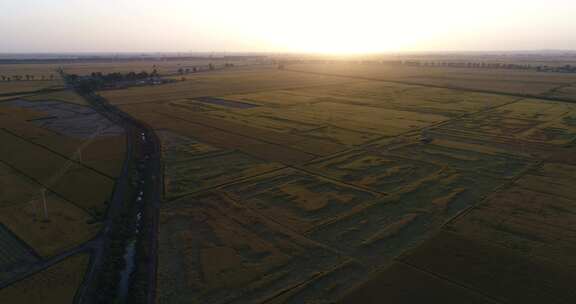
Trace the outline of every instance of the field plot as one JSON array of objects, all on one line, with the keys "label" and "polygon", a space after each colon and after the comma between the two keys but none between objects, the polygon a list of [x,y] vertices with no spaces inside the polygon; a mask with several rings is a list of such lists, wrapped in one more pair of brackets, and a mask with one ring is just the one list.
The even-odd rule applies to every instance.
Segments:
[{"label": "field plot", "polygon": [[369,273],[370,269],[355,262],[346,262],[339,265],[334,269],[328,272],[323,273],[315,278],[278,295],[271,300],[264,303],[277,304],[289,304],[312,303],[335,303],[339,302],[349,289],[364,279]]},{"label": "field plot", "polygon": [[[113,183],[111,179],[83,166],[81,166],[75,163],[71,163],[66,159],[39,146],[30,143],[10,133],[0,130],[0,141],[10,144],[0,146],[0,158],[5,163],[14,168],[18,168],[19,172],[42,184],[49,184],[51,190],[57,193],[66,199],[75,203],[79,206],[87,210],[101,210],[105,207],[104,203],[112,191]],[[69,169],[60,174],[64,167]]]},{"label": "field plot", "polygon": [[193,99],[193,100],[198,101],[204,103],[221,106],[224,107],[233,108],[244,109],[251,108],[259,106],[254,104],[225,99],[206,96],[204,97],[198,97]]},{"label": "field plot", "polygon": [[551,96],[560,98],[565,99],[569,99],[573,100],[576,99],[576,84],[572,84],[572,85],[563,87],[554,91],[551,95]]},{"label": "field plot", "polygon": [[[326,101],[324,96],[317,94],[308,94],[306,89],[302,88],[297,89],[288,89],[256,92],[252,93],[227,95],[226,98],[263,106],[278,107],[301,105],[306,105],[322,101]],[[331,86],[329,87],[333,88],[335,87]]]},{"label": "field plot", "polygon": [[453,120],[431,131],[438,132],[439,137],[454,135],[464,137],[463,140],[473,140],[481,138],[488,144],[492,142],[507,141],[509,145],[523,146],[527,150],[539,149],[535,145],[541,144],[546,145],[564,145],[572,143],[576,140],[576,112],[573,104],[530,99],[526,99],[491,110],[464,118]]},{"label": "field plot", "polygon": [[123,90],[105,91],[101,95],[115,104],[123,104],[149,102],[168,101],[207,96],[217,96],[258,91],[316,85],[331,84],[343,82],[343,80],[334,77],[313,75],[302,75],[291,73],[285,73],[276,69],[268,68],[248,68],[229,71],[221,71],[191,75],[185,81],[159,86],[131,88]]},{"label": "field plot", "polygon": [[519,98],[499,95],[478,93],[447,89],[407,85],[376,81],[362,81],[360,82],[349,82],[339,85],[314,87],[291,90],[290,93],[297,93],[317,102],[337,102],[362,106],[377,107],[442,115],[453,117],[482,110],[512,102]]},{"label": "field plot", "polygon": [[576,108],[574,104],[549,101],[545,100],[531,99],[524,99],[517,102],[500,107],[490,112],[490,114],[503,117],[510,118],[530,120],[541,121],[551,121],[568,114]]},{"label": "field plot", "polygon": [[167,129],[199,140],[208,144],[227,149],[238,150],[257,158],[273,162],[278,162],[288,164],[302,163],[310,160],[316,156],[336,151],[341,151],[344,147],[327,142],[291,134],[283,134],[243,124],[236,123],[191,112],[185,112],[168,114],[160,113],[147,113],[140,109],[133,109],[135,116],[150,124],[154,129]]},{"label": "field plot", "polygon": [[[574,83],[575,75],[556,73],[543,73],[532,71],[481,69],[441,68],[437,67],[419,67],[372,64],[358,64],[338,63],[336,64],[306,64],[288,65],[288,70],[318,73],[329,75],[338,75],[362,79],[370,79],[396,81],[412,84],[418,84],[475,90],[518,94],[547,95],[551,90]],[[571,95],[565,97],[576,98]]]},{"label": "field plot", "polygon": [[75,294],[81,283],[88,265],[89,260],[89,256],[85,254],[79,254],[66,259],[59,263],[31,276],[26,278],[0,290],[0,303],[7,303],[38,304],[41,303],[73,303]]},{"label": "field plot", "polygon": [[[225,110],[227,107],[218,102],[202,102],[197,100],[197,98],[189,98],[191,99],[176,100],[174,101],[152,104],[153,107],[163,106],[164,105],[168,105],[174,109],[183,109],[187,111],[199,112],[203,112],[215,110]],[[208,98],[212,99],[213,97],[198,97],[201,98]],[[229,102],[229,100],[225,100]]]},{"label": "field plot", "polygon": [[265,162],[238,151],[221,149],[201,143],[192,138],[165,131],[160,133],[163,143],[163,153],[165,161],[165,174],[166,194],[169,199],[210,187],[217,186],[241,178],[247,177],[280,168],[280,164]]},{"label": "field plot", "polygon": [[52,93],[32,94],[27,95],[21,98],[28,101],[47,101],[45,100],[54,101],[58,101],[63,102],[83,105],[87,105],[85,100],[81,97],[73,92],[69,90],[61,90],[63,91],[51,92]]},{"label": "field plot", "polygon": [[364,144],[364,143],[378,139],[382,137],[381,135],[373,133],[364,132],[336,127],[331,125],[327,125],[325,126],[306,131],[295,133],[300,135],[318,139],[340,145],[353,146]]},{"label": "field plot", "polygon": [[[296,131],[306,131],[326,124],[345,129],[391,136],[400,134],[410,130],[421,128],[445,120],[444,116],[411,112],[398,110],[369,107],[329,102],[321,102],[309,105],[297,106],[286,108],[257,108],[241,111],[223,113],[219,112],[208,112],[207,115],[221,116],[226,119],[244,120],[245,123],[251,123],[264,128],[271,127],[279,131]],[[274,122],[279,126],[275,127]]]},{"label": "field plot", "polygon": [[63,82],[61,81],[12,81],[8,82],[0,82],[0,95],[6,95],[19,94],[24,93],[24,94],[37,91],[44,89],[64,89]]},{"label": "field plot", "polygon": [[211,111],[205,114],[242,124],[254,126],[280,132],[312,137],[344,145],[358,145],[382,136],[392,136],[441,122],[449,118],[484,110],[514,102],[519,98],[498,95],[466,92],[445,89],[420,87],[373,81],[353,81],[342,84],[316,86],[241,94],[225,95],[223,99],[261,105],[250,109],[223,111]]},{"label": "field plot", "polygon": [[226,187],[224,191],[228,192],[242,204],[265,214],[269,217],[297,232],[305,232],[320,224],[331,220],[341,214],[346,213],[379,197],[379,195],[334,182],[299,171],[291,169],[286,169]]},{"label": "field plot", "polygon": [[310,232],[311,237],[317,240],[339,248],[354,256],[364,258],[373,263],[385,263],[409,248],[413,247],[432,234],[446,221],[458,212],[473,205],[509,179],[523,172],[534,161],[525,158],[503,153],[495,149],[482,149],[481,146],[452,144],[448,141],[435,141],[431,143],[414,142],[409,139],[395,143],[388,140],[370,146],[370,151],[356,150],[311,162],[306,165],[309,170],[332,177],[339,180],[389,194],[378,202],[354,211]]},{"label": "field plot", "polygon": [[506,303],[572,303],[576,298],[576,293],[572,287],[572,283],[576,278],[573,271],[564,266],[541,259],[529,256],[519,255],[515,251],[506,249],[487,242],[482,242],[457,234],[446,232],[442,232],[411,253],[404,256],[401,260],[416,268],[421,269],[438,277],[444,278],[468,289],[489,296],[499,302]]},{"label": "field plot", "polygon": [[576,170],[576,166],[572,165],[564,164],[545,163],[541,168],[524,176],[516,182],[518,185],[524,188],[572,200],[576,200],[576,192],[572,186],[570,186],[574,179],[574,170]]},{"label": "field plot", "polygon": [[[77,160],[107,176],[114,177],[118,175],[124,158],[125,138],[123,130],[116,126],[83,103],[81,98],[71,92],[65,91],[61,97],[53,96],[63,100],[55,100],[45,99],[53,95],[47,94],[39,95],[32,97],[28,96],[24,99],[16,99],[0,103],[0,128],[4,128],[11,133],[29,142],[39,145],[64,157],[71,158],[82,158]],[[77,155],[78,149],[82,147],[81,155]]]},{"label": "field plot", "polygon": [[49,221],[45,221],[41,198],[41,185],[33,182],[12,169],[0,163],[0,218],[0,222],[5,228],[9,229],[22,240],[31,247],[41,256],[45,257],[54,255],[88,240],[96,234],[100,226],[95,223],[91,224],[92,218],[88,213],[50,192],[46,193],[46,203]]},{"label": "field plot", "polygon": [[494,115],[490,113],[483,113],[485,114],[476,115],[471,118],[462,119],[451,122],[443,126],[445,129],[464,130],[496,137],[504,137],[519,138],[521,134],[537,126],[540,122],[532,120],[509,118]]},{"label": "field plot", "polygon": [[372,275],[368,283],[353,291],[348,294],[342,299],[341,303],[350,304],[360,303],[369,304],[377,304],[382,303],[382,297],[391,303],[426,303],[432,301],[439,303],[467,303],[472,304],[495,303],[489,300],[475,292],[444,280],[439,279],[432,275],[401,263],[394,262],[389,268],[376,274]]},{"label": "field plot", "polygon": [[38,112],[45,113],[45,117],[35,119],[31,122],[41,127],[65,136],[75,138],[87,138],[96,134],[112,136],[120,134],[123,132],[121,128],[115,126],[108,120],[89,107],[56,101],[36,101],[17,100],[2,103],[4,106],[29,109]]},{"label": "field plot", "polygon": [[576,203],[572,200],[567,199],[552,195],[520,188],[514,187],[498,193],[450,226],[451,230],[476,239],[493,241],[504,247],[519,251],[524,254],[540,256],[561,263],[566,266],[576,267],[576,263],[572,260],[572,253],[576,248],[574,244],[576,237],[576,221],[572,218],[576,210]]},{"label": "field plot", "polygon": [[57,69],[60,65],[58,64],[46,64],[48,63],[35,64],[31,63],[27,64],[6,64],[2,63],[4,64],[0,64],[0,75],[11,77],[14,75],[34,75],[36,80],[40,79],[41,81],[43,75],[47,79],[49,79],[51,75],[56,79],[60,79]]},{"label": "field plot", "polygon": [[361,186],[367,187],[379,192],[392,193],[421,180],[426,177],[439,171],[441,166],[430,163],[419,161],[388,155],[384,155],[360,150],[356,150],[337,155],[331,158],[318,160],[307,164],[306,167],[346,182]]},{"label": "field plot", "polygon": [[186,198],[166,206],[161,210],[159,243],[158,303],[250,303],[261,302],[312,278],[322,272],[333,268],[345,261],[325,248],[284,230],[279,226],[258,216],[219,195],[205,195],[200,197]]},{"label": "field plot", "polygon": [[498,178],[511,178],[522,172],[532,161],[528,159],[511,155],[492,153],[485,153],[488,151],[478,151],[467,149],[463,147],[455,147],[445,142],[427,144],[418,143],[404,146],[391,150],[389,153],[436,164],[441,166],[453,168],[471,175],[489,175]]},{"label": "field plot", "polygon": [[335,220],[308,233],[310,237],[321,242],[337,248],[372,265],[380,265],[388,263],[395,257],[407,250],[416,246],[423,240],[431,235],[446,221],[460,211],[475,204],[485,195],[501,184],[501,180],[480,175],[472,177],[449,169],[445,169],[427,177],[361,209],[357,209]]}]

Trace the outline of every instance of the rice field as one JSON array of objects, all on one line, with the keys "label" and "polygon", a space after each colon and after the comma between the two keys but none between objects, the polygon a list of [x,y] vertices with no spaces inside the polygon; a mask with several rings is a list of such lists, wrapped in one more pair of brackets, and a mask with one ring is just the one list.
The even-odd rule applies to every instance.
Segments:
[{"label": "rice field", "polygon": [[[561,194],[564,199],[576,199],[562,181],[544,182],[547,178],[535,173],[541,162],[567,154],[574,139],[573,104],[538,99],[373,80],[325,76],[268,70],[246,69],[238,72],[206,74],[175,84],[173,88],[138,88],[103,93],[126,111],[150,124],[162,138],[165,164],[165,205],[162,209],[161,235],[178,235],[160,244],[159,303],[173,303],[190,299],[204,303],[243,302],[296,303],[361,298],[352,287],[369,282],[390,282],[389,276],[405,268],[404,255],[418,250],[437,235],[458,230],[472,239],[477,234],[489,239],[493,232],[487,227],[458,224],[460,220],[480,218],[493,195],[516,184],[534,190],[540,185]],[[251,266],[265,271],[266,256],[274,260],[276,251],[257,241],[266,253],[245,255],[248,240],[265,231],[270,238],[287,230],[339,255],[335,261],[329,254],[311,259],[326,268],[316,275],[282,275],[283,279],[267,274],[253,275]],[[405,284],[414,278],[429,295],[442,295],[449,292],[474,302],[486,303],[466,289],[440,281],[419,272],[409,271],[398,279]],[[222,214],[234,214],[234,241],[224,240],[217,221],[229,221]],[[511,248],[539,248],[540,243],[512,242],[515,238],[502,237],[494,239]],[[258,230],[248,232],[244,226],[257,219],[274,225],[257,224]],[[571,247],[549,249],[563,252],[552,257],[563,262]],[[502,209],[497,215],[515,217],[519,211]],[[297,263],[305,263],[303,257],[288,255]],[[205,246],[217,246],[209,254],[202,251]],[[212,266],[203,265],[201,261],[209,256]],[[288,280],[280,291],[274,284]],[[218,82],[222,91],[211,90]],[[439,289],[424,288],[428,283]],[[206,211],[227,206],[221,211]]]},{"label": "rice field", "polygon": [[88,240],[96,234],[100,227],[99,223],[94,223],[93,217],[89,213],[77,206],[73,202],[67,201],[55,193],[45,192],[47,213],[45,215],[42,194],[43,186],[0,162],[0,185],[2,189],[0,200],[0,223],[33,249],[39,256],[48,257],[55,255],[80,244]]},{"label": "rice field", "polygon": [[[483,70],[472,73],[461,70],[343,64],[289,65],[285,71],[269,66],[245,67],[187,75],[185,80],[163,85],[101,91],[101,96],[154,129],[162,143],[164,202],[160,208],[157,303],[366,303],[376,295],[396,303],[405,300],[480,303],[529,301],[567,303],[576,298],[565,283],[574,281],[575,193],[572,186],[576,170],[576,107],[572,103],[539,99],[557,96],[570,97],[572,76],[555,74],[544,77],[531,72]],[[0,217],[0,222],[42,257],[52,255],[90,237],[100,227],[90,223],[95,211],[104,208],[124,153],[124,136],[114,125],[86,145],[81,160],[69,156],[106,122],[66,93],[57,92],[48,98],[26,97],[0,102],[0,142],[0,159],[8,173],[0,176],[0,183],[21,185],[0,194],[0,208],[18,217]],[[52,184],[48,198],[54,220],[50,224],[34,221],[37,217],[27,189],[47,183],[54,171],[72,158],[74,164],[59,183]],[[136,63],[116,67],[103,63],[96,67],[111,72],[140,67]],[[167,74],[184,63],[165,64],[160,69]],[[44,243],[40,238],[53,239],[60,233],[60,243]],[[89,65],[67,68],[87,74]],[[501,283],[491,279],[494,272],[503,278]],[[517,289],[503,287],[514,283]]]},{"label": "rice field", "polygon": [[79,254],[68,258],[57,264],[26,278],[0,290],[0,302],[5,303],[73,303],[75,294],[81,283],[88,266],[89,256],[85,254]]}]

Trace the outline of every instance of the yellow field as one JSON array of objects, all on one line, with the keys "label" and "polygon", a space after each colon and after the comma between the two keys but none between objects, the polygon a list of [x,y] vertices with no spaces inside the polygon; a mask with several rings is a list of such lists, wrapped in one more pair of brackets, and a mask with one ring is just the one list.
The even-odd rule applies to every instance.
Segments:
[{"label": "yellow field", "polygon": [[[567,154],[576,137],[574,106],[567,103],[494,94],[360,79],[321,77],[313,74],[247,68],[242,71],[210,73],[173,85],[102,92],[124,110],[151,125],[163,137],[167,204],[162,209],[161,234],[178,236],[160,244],[159,302],[194,300],[206,303],[259,300],[274,303],[296,303],[323,298],[338,299],[360,281],[397,264],[399,259],[446,229],[444,224],[463,212],[484,204],[484,200],[515,181],[520,187],[553,191],[565,199],[575,199],[566,182],[537,174],[525,175],[541,161],[561,157],[560,152]],[[314,263],[328,265],[322,274],[308,278],[287,276],[291,283],[281,291],[272,287],[267,294],[255,287],[271,284],[277,277],[262,274],[259,281],[244,261],[250,260],[267,270],[264,256],[275,257],[276,251],[261,243],[273,241],[284,228],[339,253],[345,260],[332,261],[330,256],[313,258]],[[406,283],[413,276],[440,288],[436,295],[454,292],[472,299],[465,291],[442,284],[435,279],[413,273],[406,276]],[[234,237],[219,231],[224,214],[235,214]],[[529,82],[530,92],[541,92],[567,79],[557,76],[541,86]],[[566,242],[564,247],[550,249],[564,252],[553,255],[563,262],[572,248]],[[270,221],[279,225],[245,230],[254,221]],[[483,233],[489,238],[489,230],[470,226],[469,237]],[[262,164],[255,159],[286,166],[259,170]],[[261,242],[251,238],[263,231],[270,234]],[[565,225],[572,225],[565,212],[558,211]],[[249,288],[254,292],[242,297],[235,292]],[[452,225],[450,229],[468,229],[464,226]],[[260,244],[259,250],[252,248],[252,242]],[[490,73],[480,73],[477,77],[489,77]],[[165,134],[184,136],[178,140]],[[519,89],[514,83],[506,89]],[[507,238],[496,238],[508,243]]]},{"label": "yellow field", "polygon": [[50,93],[46,93],[38,95],[29,95],[24,98],[30,101],[55,100],[84,105],[86,105],[86,101],[76,94],[68,90],[56,92]]},{"label": "yellow field", "polygon": [[[84,147],[82,154],[82,163],[108,176],[114,177],[118,175],[124,158],[125,136],[121,134],[101,134],[95,138],[91,137],[96,134],[97,129],[91,121],[84,122],[82,127],[79,121],[75,121],[76,117],[86,117],[89,113],[91,118],[98,117],[93,110],[87,107],[86,103],[81,97],[70,91],[64,91],[56,93],[23,96],[23,100],[29,104],[19,104],[17,100],[0,103],[0,127],[21,138],[69,158],[77,151],[79,147]],[[36,122],[59,120],[64,126],[57,129],[51,129]],[[71,136],[65,133],[59,133],[62,131],[86,128],[87,125],[89,129],[79,136]],[[104,119],[100,118],[100,125]],[[69,103],[72,108],[68,109]]]},{"label": "yellow field", "polygon": [[114,104],[122,104],[179,100],[186,98],[214,95],[232,94],[274,89],[298,87],[314,85],[319,85],[344,82],[340,79],[326,76],[304,75],[286,73],[275,69],[253,68],[227,71],[218,71],[207,73],[195,74],[188,76],[186,81],[158,86],[139,88],[131,88],[124,90],[103,91],[102,95]]},{"label": "yellow field", "polygon": [[55,88],[57,89],[62,88],[63,90],[63,85],[62,81],[12,81],[8,82],[0,82],[0,94],[7,94],[24,93],[36,91],[49,88],[51,89]]},{"label": "yellow field", "polygon": [[7,303],[38,304],[45,303],[73,303],[76,292],[82,281],[83,277],[88,265],[89,256],[85,254],[81,254],[71,257],[55,265],[0,290],[0,303]]},{"label": "yellow field", "polygon": [[0,185],[3,190],[0,194],[0,222],[36,251],[41,256],[52,256],[86,241],[95,235],[99,228],[99,224],[90,224],[92,217],[83,210],[57,196],[53,193],[46,192],[48,217],[49,221],[45,221],[41,192],[42,186],[21,175],[0,162]]},{"label": "yellow field", "polygon": [[41,76],[50,77],[51,74],[58,79],[59,75],[57,72],[58,64],[2,64],[0,67],[0,75],[8,76],[19,75],[33,75],[37,78],[40,78]]},{"label": "yellow field", "polygon": [[[371,79],[397,81],[413,84],[419,84],[496,92],[539,95],[548,93],[558,87],[573,83],[576,79],[573,74],[551,73],[541,73],[532,71],[476,69],[399,66],[372,64],[336,63],[338,64],[298,64],[286,66],[288,70],[309,72],[350,77],[357,77],[361,79]],[[573,91],[566,91],[563,96],[575,100],[576,95],[569,94]]]},{"label": "yellow field", "polygon": [[[567,300],[571,293],[561,289],[576,278],[574,220],[576,193],[571,186],[576,175],[576,106],[571,103],[545,99],[551,97],[573,98],[570,84],[576,81],[575,75],[511,70],[481,70],[338,63],[288,65],[284,71],[271,66],[250,66],[186,75],[185,80],[167,84],[98,92],[122,110],[150,125],[161,139],[165,203],[160,208],[157,303],[276,303],[361,302],[383,292],[399,303],[407,291],[415,302],[436,299],[480,303],[525,301],[533,297],[543,303],[548,295]],[[89,216],[103,209],[123,160],[126,136],[114,128],[92,140],[89,135],[104,124],[72,94],[62,92],[29,98],[30,102],[0,102],[0,143],[0,158],[7,172],[0,181],[13,188],[0,194],[0,211],[13,216],[0,216],[2,224],[45,257],[90,239],[97,229]],[[48,180],[70,157],[74,162],[59,182],[49,185],[54,194],[47,196],[53,222],[34,221],[36,212],[29,193]],[[106,63],[67,66],[68,72],[80,73],[150,69],[154,61]],[[525,282],[513,294],[489,278],[495,272],[506,282]],[[160,73],[169,73],[194,62],[158,62]],[[81,161],[71,153],[87,142]],[[41,107],[44,98],[63,101]],[[52,121],[50,116],[70,116],[74,119]],[[60,237],[59,243],[44,241]]]}]

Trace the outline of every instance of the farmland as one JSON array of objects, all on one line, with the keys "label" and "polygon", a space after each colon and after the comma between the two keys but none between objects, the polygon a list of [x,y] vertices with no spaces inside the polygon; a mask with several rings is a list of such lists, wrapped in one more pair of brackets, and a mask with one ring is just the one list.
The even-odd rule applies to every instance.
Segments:
[{"label": "farmland", "polygon": [[[123,72],[153,66],[176,82],[97,91],[106,101],[143,123],[151,132],[136,133],[146,143],[153,133],[158,137],[161,175],[147,178],[161,187],[162,203],[158,205],[158,249],[145,258],[157,257],[155,300],[159,303],[373,303],[376,299],[389,298],[392,302],[437,300],[448,303],[540,302],[571,303],[576,297],[567,284],[576,278],[574,258],[576,195],[571,186],[576,176],[576,105],[571,102],[571,86],[576,80],[572,75],[518,70],[474,70],[351,63],[289,64],[282,69],[272,65],[245,65],[175,76],[177,68],[210,62],[138,62],[120,64],[96,63],[64,66],[68,72],[88,76],[92,71]],[[0,249],[10,247],[21,258],[16,261],[0,254],[0,280],[20,265],[33,265],[95,243],[111,193],[121,173],[128,133],[87,106],[82,98],[67,90],[14,96],[0,103],[0,141],[10,144],[0,146],[0,187],[0,219]],[[34,275],[16,282],[0,291],[7,299],[37,276],[55,269],[80,256],[73,255]],[[42,190],[46,193],[50,222],[43,219]],[[70,290],[57,290],[51,296],[69,296]],[[78,286],[78,277],[66,275],[72,286]],[[62,166],[68,169],[53,179]]]},{"label": "farmland", "polygon": [[[170,86],[102,92],[108,100],[152,126],[162,138],[165,163],[165,202],[161,212],[158,287],[158,303],[177,303],[189,299],[204,303],[265,301],[284,303],[342,299],[351,303],[378,295],[400,299],[412,280],[426,292],[414,298],[433,296],[448,300],[462,299],[485,304],[493,296],[504,301],[510,299],[486,284],[471,285],[454,276],[455,283],[436,278],[444,270],[431,268],[439,262],[425,256],[435,242],[469,242],[504,260],[516,257],[531,267],[542,267],[541,257],[570,266],[572,194],[564,182],[571,178],[557,162],[572,149],[576,138],[574,104],[537,98],[552,89],[575,79],[561,74],[533,82],[537,75],[527,72],[497,85],[483,78],[510,76],[502,72],[480,72],[462,81],[438,82],[428,70],[380,70],[358,66],[337,66],[291,65],[284,71],[259,68],[199,75]],[[266,273],[267,264],[275,260],[274,233],[292,233],[328,250],[326,254],[306,258],[323,268],[318,276],[283,276],[282,280]],[[551,241],[554,234],[535,223],[551,218],[562,220],[562,242]],[[546,275],[574,275],[570,271],[547,267]],[[502,273],[504,279],[523,276],[517,269]],[[251,239],[266,231],[270,237],[264,240]],[[287,257],[283,259],[305,261],[298,254]],[[531,283],[537,292],[550,292]],[[379,288],[394,280],[394,287]],[[563,175],[548,178],[550,172]],[[235,226],[229,233],[220,230]],[[465,256],[471,262],[477,256]],[[519,198],[531,204],[518,203]],[[231,220],[224,214],[235,214]],[[424,73],[417,77],[411,72]]]},{"label": "farmland", "polygon": [[437,87],[447,87],[512,94],[525,94],[537,96],[557,95],[572,100],[576,100],[576,96],[569,94],[573,91],[571,86],[574,82],[574,75],[555,74],[543,76],[541,73],[532,71],[500,70],[488,69],[474,70],[444,67],[439,68],[434,67],[389,66],[374,64],[303,64],[289,66],[290,70],[331,75],[336,75],[364,79],[370,79],[380,81],[388,81]]},{"label": "farmland", "polygon": [[[58,81],[59,91],[8,96],[0,102],[0,139],[0,226],[2,231],[0,284],[6,284],[28,273],[33,275],[8,286],[0,291],[1,302],[10,303],[37,303],[43,301],[66,303],[71,302],[87,268],[89,257],[87,253],[63,259],[92,240],[102,228],[101,222],[114,186],[115,179],[120,173],[125,151],[125,138],[123,130],[97,113],[79,96],[63,87],[63,82]],[[32,293],[23,292],[39,285],[43,286]],[[20,88],[20,82],[11,82],[12,88]],[[21,298],[21,294],[29,294],[28,299]],[[42,266],[58,263],[43,270]],[[25,90],[36,90],[38,87],[30,87]],[[29,81],[32,85],[43,81]]]},{"label": "farmland", "polygon": [[5,303],[72,303],[77,289],[80,285],[89,260],[87,254],[81,254],[69,258],[32,276],[18,282],[1,290],[0,291],[0,302]]},{"label": "farmland", "polygon": [[19,93],[24,93],[38,91],[45,89],[62,89],[64,84],[60,81],[49,81],[18,81],[4,82],[0,82],[0,96]]}]

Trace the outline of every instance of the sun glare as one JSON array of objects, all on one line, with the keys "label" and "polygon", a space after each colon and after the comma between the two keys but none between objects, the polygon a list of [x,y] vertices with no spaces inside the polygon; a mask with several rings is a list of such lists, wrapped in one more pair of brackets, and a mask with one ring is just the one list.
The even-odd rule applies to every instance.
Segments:
[{"label": "sun glare", "polygon": [[[243,9],[242,4],[234,4],[223,17],[222,30],[228,32],[232,36],[237,35],[259,42],[263,47],[267,47],[271,50],[282,50],[298,52],[308,52],[336,54],[362,53],[407,50],[445,29],[446,22],[433,22],[433,18],[424,11],[411,11],[408,4],[361,0],[355,1],[311,1],[294,0],[288,5],[278,8],[277,12],[272,14],[264,2],[260,3],[261,11],[247,12],[240,14],[233,14]],[[406,19],[407,12],[410,12],[410,20]]]}]

